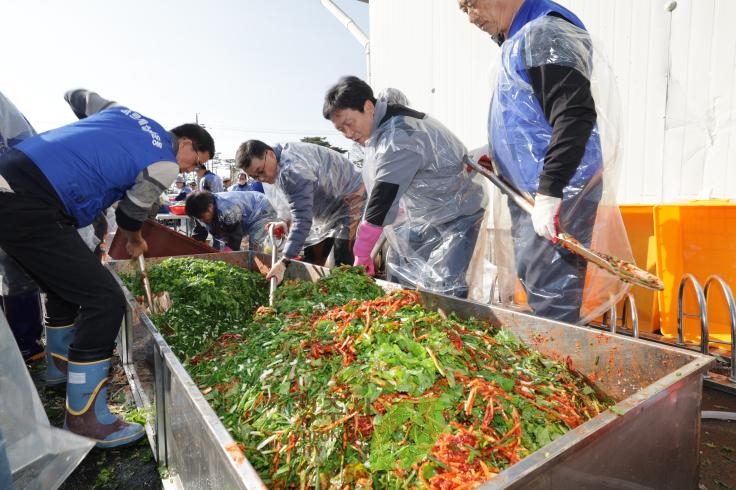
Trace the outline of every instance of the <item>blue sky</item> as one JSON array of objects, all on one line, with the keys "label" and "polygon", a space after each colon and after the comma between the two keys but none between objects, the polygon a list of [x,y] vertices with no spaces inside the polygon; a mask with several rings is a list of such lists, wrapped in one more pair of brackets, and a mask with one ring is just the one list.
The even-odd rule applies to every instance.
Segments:
[{"label": "blue sky", "polygon": [[[347,149],[351,145],[320,115],[324,91],[342,75],[366,76],[365,55],[359,42],[316,0],[137,0],[115,1],[83,0],[23,0],[3,2],[0,42],[5,52],[4,66],[0,72],[0,90],[14,102],[39,132],[76,120],[62,97],[68,88],[85,87],[127,105],[169,128],[185,122],[193,122],[195,117],[211,131],[223,158],[232,157],[239,143],[253,137],[270,143],[299,139],[305,136],[327,136],[332,143]],[[356,0],[336,0],[337,4],[368,34],[368,4]]]}]

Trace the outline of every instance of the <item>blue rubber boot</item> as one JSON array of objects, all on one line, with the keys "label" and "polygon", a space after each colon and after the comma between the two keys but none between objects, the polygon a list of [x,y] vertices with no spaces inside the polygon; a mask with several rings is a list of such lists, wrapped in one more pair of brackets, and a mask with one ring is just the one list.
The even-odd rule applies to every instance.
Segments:
[{"label": "blue rubber boot", "polygon": [[96,448],[113,448],[134,442],[143,437],[145,433],[143,426],[136,423],[126,423],[108,410],[106,398],[108,375],[112,360],[108,358],[103,360],[90,362],[68,362],[68,372],[66,406],[66,412],[64,428],[74,433],[97,440]]},{"label": "blue rubber boot", "polygon": [[44,355],[44,348],[40,338],[43,330],[41,300],[39,290],[35,290],[9,295],[1,296],[1,305],[25,362],[31,362],[43,359]]},{"label": "blue rubber boot", "polygon": [[57,386],[67,382],[67,368],[69,347],[74,337],[74,326],[72,325],[54,327],[46,325],[46,358],[47,362],[46,375],[46,384],[49,386]]}]

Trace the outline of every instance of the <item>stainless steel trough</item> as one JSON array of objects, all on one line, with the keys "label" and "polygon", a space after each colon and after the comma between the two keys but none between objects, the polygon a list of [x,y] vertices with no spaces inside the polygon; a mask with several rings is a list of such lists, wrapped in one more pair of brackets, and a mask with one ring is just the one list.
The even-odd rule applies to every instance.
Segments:
[{"label": "stainless steel trough", "polygon": [[[424,292],[422,299],[426,307],[465,317],[483,318],[505,326],[524,341],[550,357],[571,360],[576,369],[595,382],[598,388],[617,402],[614,411],[608,411],[580,426],[514,465],[481,487],[485,489],[511,488],[548,489],[689,489],[697,488],[697,475],[702,377],[713,360],[709,357],[693,352],[548,320],[510,310]],[[129,309],[120,335],[119,350],[138,405],[154,414],[147,428],[150,442],[159,463],[168,469],[169,483],[180,488],[247,489],[266,488],[167,344],[131,294],[125,289]],[[198,255],[209,260],[222,260],[253,270],[263,270],[271,257],[247,252]],[[312,280],[329,273],[327,269],[294,262],[287,270],[287,277]],[[134,272],[137,265],[124,260],[108,264],[113,272]],[[148,264],[160,262],[162,258],[146,260]],[[388,283],[381,283],[387,290],[396,287]]]}]

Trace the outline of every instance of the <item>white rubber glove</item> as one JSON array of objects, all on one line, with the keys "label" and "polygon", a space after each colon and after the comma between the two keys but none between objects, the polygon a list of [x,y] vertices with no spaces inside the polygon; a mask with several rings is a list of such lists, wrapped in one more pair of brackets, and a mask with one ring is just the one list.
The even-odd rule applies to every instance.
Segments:
[{"label": "white rubber glove", "polygon": [[561,198],[554,197],[540,194],[535,195],[535,204],[531,216],[533,227],[536,233],[541,237],[551,240],[557,237],[557,228],[555,223],[561,204]]},{"label": "white rubber glove", "polygon": [[273,278],[277,279],[276,280],[276,285],[280,284],[283,280],[286,269],[288,259],[282,258],[275,263],[266,276],[267,281]]}]

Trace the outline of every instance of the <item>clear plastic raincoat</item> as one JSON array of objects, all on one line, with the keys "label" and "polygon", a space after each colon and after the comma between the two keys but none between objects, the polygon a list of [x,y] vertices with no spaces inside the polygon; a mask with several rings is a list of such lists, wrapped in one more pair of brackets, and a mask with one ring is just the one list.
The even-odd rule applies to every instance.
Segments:
[{"label": "clear plastic raincoat", "polygon": [[21,141],[29,137],[38,134],[18,109],[0,92],[0,155]]},{"label": "clear plastic raincoat", "polygon": [[267,235],[266,224],[278,220],[277,214],[264,194],[256,191],[234,191],[218,193],[213,195],[216,211],[212,223],[205,225],[214,237],[224,241],[228,247],[235,251],[240,250],[243,237],[248,235],[249,250],[261,251],[266,243]]},{"label": "clear plastic raincoat", "polygon": [[[571,112],[546,116],[540,101],[551,94],[536,94],[528,73],[536,68],[571,68],[589,80],[597,118],[577,166],[567,170],[569,179],[562,190],[562,203],[559,214],[561,230],[571,233],[586,246],[631,261],[631,251],[615,197],[621,150],[615,81],[608,67],[578,19],[568,11],[549,1],[525,2],[515,17],[508,38],[502,46],[501,65],[489,113],[489,142],[494,163],[499,173],[519,190],[534,195],[540,187],[540,177],[545,171],[545,166],[568,144],[550,124],[550,119],[576,121],[575,107],[568,103]],[[514,204],[509,202],[514,257],[496,256],[499,273],[515,273],[520,280],[529,305],[540,316],[571,322],[586,322],[606,311],[625,294],[629,287],[612,275],[599,269],[535,234],[529,217]],[[519,302],[519,290],[502,293],[501,297]]]},{"label": "clear plastic raincoat", "polygon": [[313,245],[331,237],[348,240],[353,238],[365,204],[365,191],[360,174],[350,161],[336,151],[316,144],[295,142],[274,145],[273,149],[278,161],[278,175],[274,185],[286,195],[289,205],[292,221],[288,237],[284,247],[284,257],[293,258],[299,255],[303,247]]},{"label": "clear plastic raincoat", "polygon": [[[27,120],[8,98],[0,92],[0,155],[21,141],[37,133]],[[5,295],[21,294],[30,291],[39,290],[31,278],[25,273],[15,261],[0,250],[0,295]]]},{"label": "clear plastic raincoat", "polygon": [[[398,105],[389,105],[384,98],[376,102],[372,134],[365,144],[364,177],[367,189],[371,192],[368,207],[384,206],[388,209],[377,213],[385,217],[382,223],[371,223],[383,227],[390,249],[387,259],[389,279],[408,286],[465,298],[468,292],[466,275],[482,218],[485,199],[482,187],[473,182],[466,168],[467,151],[463,144],[441,123],[429,116]],[[395,197],[389,201],[374,197],[375,188],[397,186]]]}]

